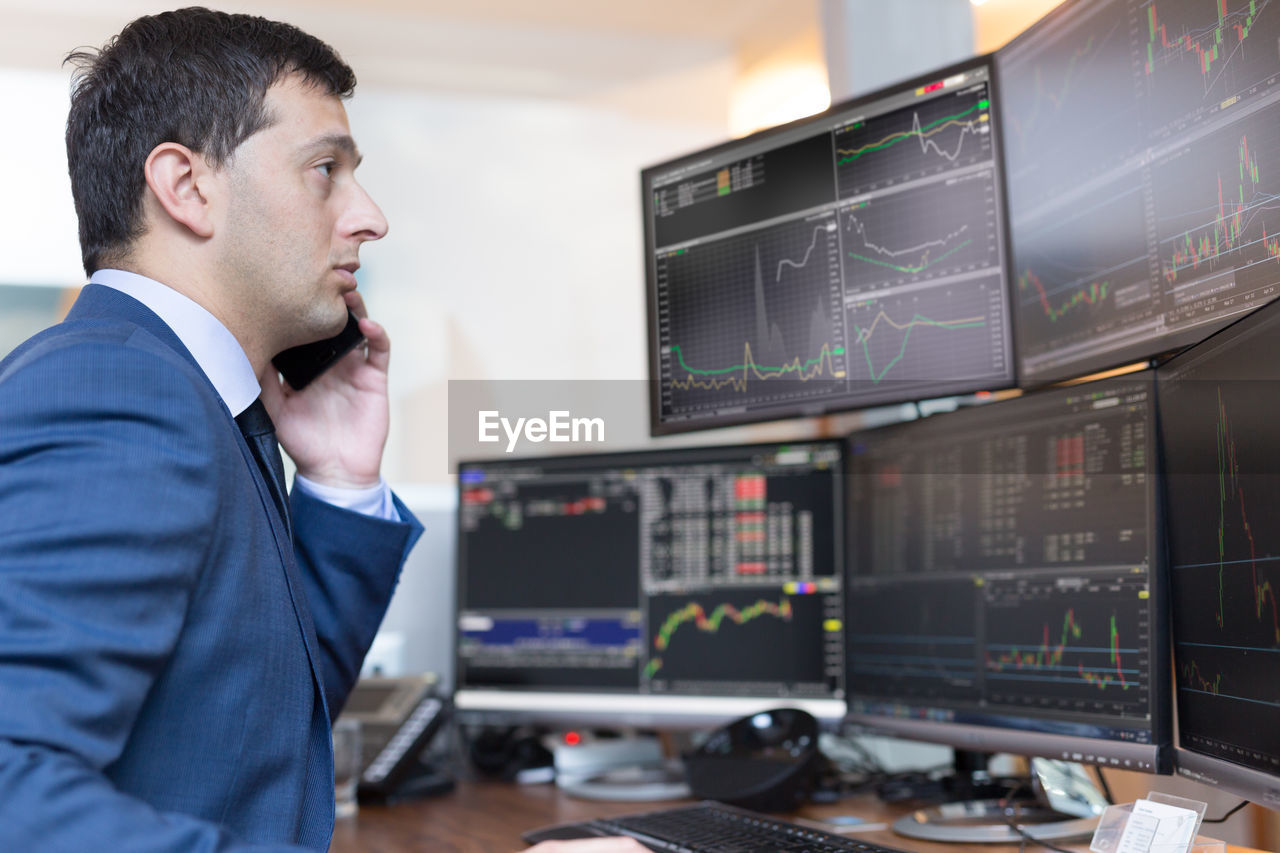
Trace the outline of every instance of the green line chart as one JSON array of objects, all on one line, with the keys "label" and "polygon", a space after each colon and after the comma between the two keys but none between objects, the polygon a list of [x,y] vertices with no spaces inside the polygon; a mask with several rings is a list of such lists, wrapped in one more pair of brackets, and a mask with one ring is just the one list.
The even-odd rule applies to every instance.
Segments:
[{"label": "green line chart", "polygon": [[[943,321],[931,319],[915,313],[910,320],[904,323],[895,322],[884,311],[877,311],[875,318],[869,327],[863,328],[855,325],[856,341],[863,351],[871,380],[878,384],[893,367],[901,361],[905,354],[912,331],[919,326],[927,326],[950,331],[961,329],[978,328],[986,325],[986,318],[982,316]],[[904,332],[898,352],[880,370],[875,366],[871,353],[871,340],[882,320],[889,326]]]},{"label": "green line chart", "polygon": [[814,358],[802,360],[798,356],[790,362],[775,366],[757,365],[752,354],[750,342],[746,342],[742,359],[740,363],[726,367],[711,369],[699,369],[687,365],[679,344],[673,344],[671,350],[678,360],[679,368],[686,378],[669,380],[671,387],[686,390],[694,388],[719,390],[727,387],[740,392],[746,392],[751,380],[763,380],[785,378],[807,381],[819,378],[844,378],[845,370],[836,366],[834,358],[845,354],[845,348],[823,344]]},{"label": "green line chart", "polygon": [[926,153],[931,149],[945,159],[954,160],[959,154],[960,146],[953,152],[946,151],[932,138],[950,128],[958,128],[961,147],[965,132],[973,133],[975,124],[989,120],[989,101],[984,99],[976,104],[953,115],[945,116],[921,126],[919,113],[912,113],[912,129],[891,133],[881,140],[852,149],[837,149],[837,166],[853,162],[866,155],[883,150],[901,142],[914,138],[921,148],[922,153]]},{"label": "green line chart", "polygon": [[[848,252],[849,257],[900,272],[910,274],[920,273],[940,263],[972,243],[972,240],[966,240],[931,258],[930,254],[930,248],[924,248],[921,254],[919,263],[911,265],[902,265],[858,254],[854,252]],[[912,248],[913,253],[921,250]]]},{"label": "green line chart", "polygon": [[998,277],[920,289],[904,293],[866,297],[849,304],[848,321],[851,354],[848,360],[850,379],[878,385],[890,381],[932,382],[987,375],[1006,357],[1002,334],[1003,308],[1000,298]]},{"label": "green line chart", "polygon": [[792,406],[802,399],[821,399],[844,390],[846,344],[842,314],[838,220],[833,214],[792,220],[664,254],[657,258],[657,334],[662,418],[696,418],[725,407]]},{"label": "green line chart", "polygon": [[939,175],[992,160],[994,155],[991,138],[991,103],[985,82],[959,90],[938,94],[919,92],[917,101],[907,106],[838,129],[834,135],[839,197],[848,198],[912,181]]},{"label": "green line chart", "polygon": [[996,190],[987,171],[889,193],[842,210],[840,234],[845,280],[855,293],[892,285],[934,280],[984,269],[996,269],[1000,264]]}]

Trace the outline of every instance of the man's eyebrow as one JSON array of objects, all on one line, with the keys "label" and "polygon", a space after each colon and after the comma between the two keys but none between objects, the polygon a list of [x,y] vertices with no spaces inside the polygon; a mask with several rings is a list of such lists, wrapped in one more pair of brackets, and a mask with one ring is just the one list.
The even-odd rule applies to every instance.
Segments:
[{"label": "man's eyebrow", "polygon": [[339,133],[332,133],[315,138],[306,144],[302,149],[305,156],[326,149],[339,149],[354,160],[354,165],[358,166],[364,158],[359,153],[354,139],[350,135]]}]

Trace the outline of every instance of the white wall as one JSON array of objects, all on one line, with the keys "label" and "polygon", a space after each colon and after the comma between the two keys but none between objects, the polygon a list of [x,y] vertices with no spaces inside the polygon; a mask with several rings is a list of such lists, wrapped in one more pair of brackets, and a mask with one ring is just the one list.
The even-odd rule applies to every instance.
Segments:
[{"label": "white wall", "polygon": [[362,92],[349,105],[352,127],[366,159],[359,177],[391,222],[389,237],[362,250],[361,284],[372,314],[387,326],[393,342],[392,390],[393,426],[384,470],[391,481],[429,482],[447,480],[446,382],[450,379],[644,379],[646,372],[644,282],[639,175],[641,167],[724,137],[720,116],[702,123],[666,122],[600,106],[545,100],[408,93],[384,90]]},{"label": "white wall", "polygon": [[[398,489],[398,495],[422,523],[424,531],[404,565],[393,597],[365,666],[381,664],[384,674],[397,675],[431,672],[440,675],[442,688],[450,691],[454,682],[454,614],[456,605],[455,560],[457,524],[455,491],[449,484],[431,484]],[[386,643],[390,654],[379,654]]]},{"label": "white wall", "polygon": [[69,102],[69,75],[60,73],[0,68],[0,103],[4,104],[7,128],[0,135],[0,162],[5,164],[0,220],[0,257],[5,258],[0,270],[0,284],[10,283],[76,287],[84,281],[77,238],[77,225],[71,198],[63,135]]}]

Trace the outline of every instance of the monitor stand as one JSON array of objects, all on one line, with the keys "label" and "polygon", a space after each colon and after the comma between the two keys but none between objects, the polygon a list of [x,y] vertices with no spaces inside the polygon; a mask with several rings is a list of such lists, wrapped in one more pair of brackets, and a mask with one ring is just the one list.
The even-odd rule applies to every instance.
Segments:
[{"label": "monitor stand", "polygon": [[691,795],[680,761],[664,759],[659,739],[650,737],[631,737],[558,747],[554,751],[557,786],[568,794],[582,799],[638,802],[683,799]]},{"label": "monitor stand", "polygon": [[941,805],[914,811],[894,822],[892,830],[904,836],[921,840],[970,843],[1018,843],[1024,840],[1009,824],[1016,824],[1031,838],[1044,841],[1063,840],[1091,835],[1106,801],[1078,764],[1032,759],[1034,780],[1025,782],[1025,795],[1011,798],[1009,786],[992,779],[986,769],[990,754],[955,749],[954,773],[950,776],[933,782],[931,793],[949,800]]}]

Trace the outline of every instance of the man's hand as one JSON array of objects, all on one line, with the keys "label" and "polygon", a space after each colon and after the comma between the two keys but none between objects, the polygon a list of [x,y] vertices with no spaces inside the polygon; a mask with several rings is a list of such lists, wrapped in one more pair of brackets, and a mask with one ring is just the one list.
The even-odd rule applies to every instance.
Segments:
[{"label": "man's hand", "polygon": [[648,853],[648,849],[633,839],[624,837],[604,837],[590,839],[566,841],[545,841],[526,849],[523,853]]},{"label": "man's hand", "polygon": [[319,484],[343,488],[369,488],[379,483],[382,455],[389,428],[389,410],[387,384],[390,344],[386,330],[369,318],[362,297],[356,291],[345,294],[346,304],[357,317],[367,343],[354,349],[299,392],[284,383],[269,364],[267,373],[261,377],[262,399],[275,424],[280,444],[297,465],[298,473]]}]

